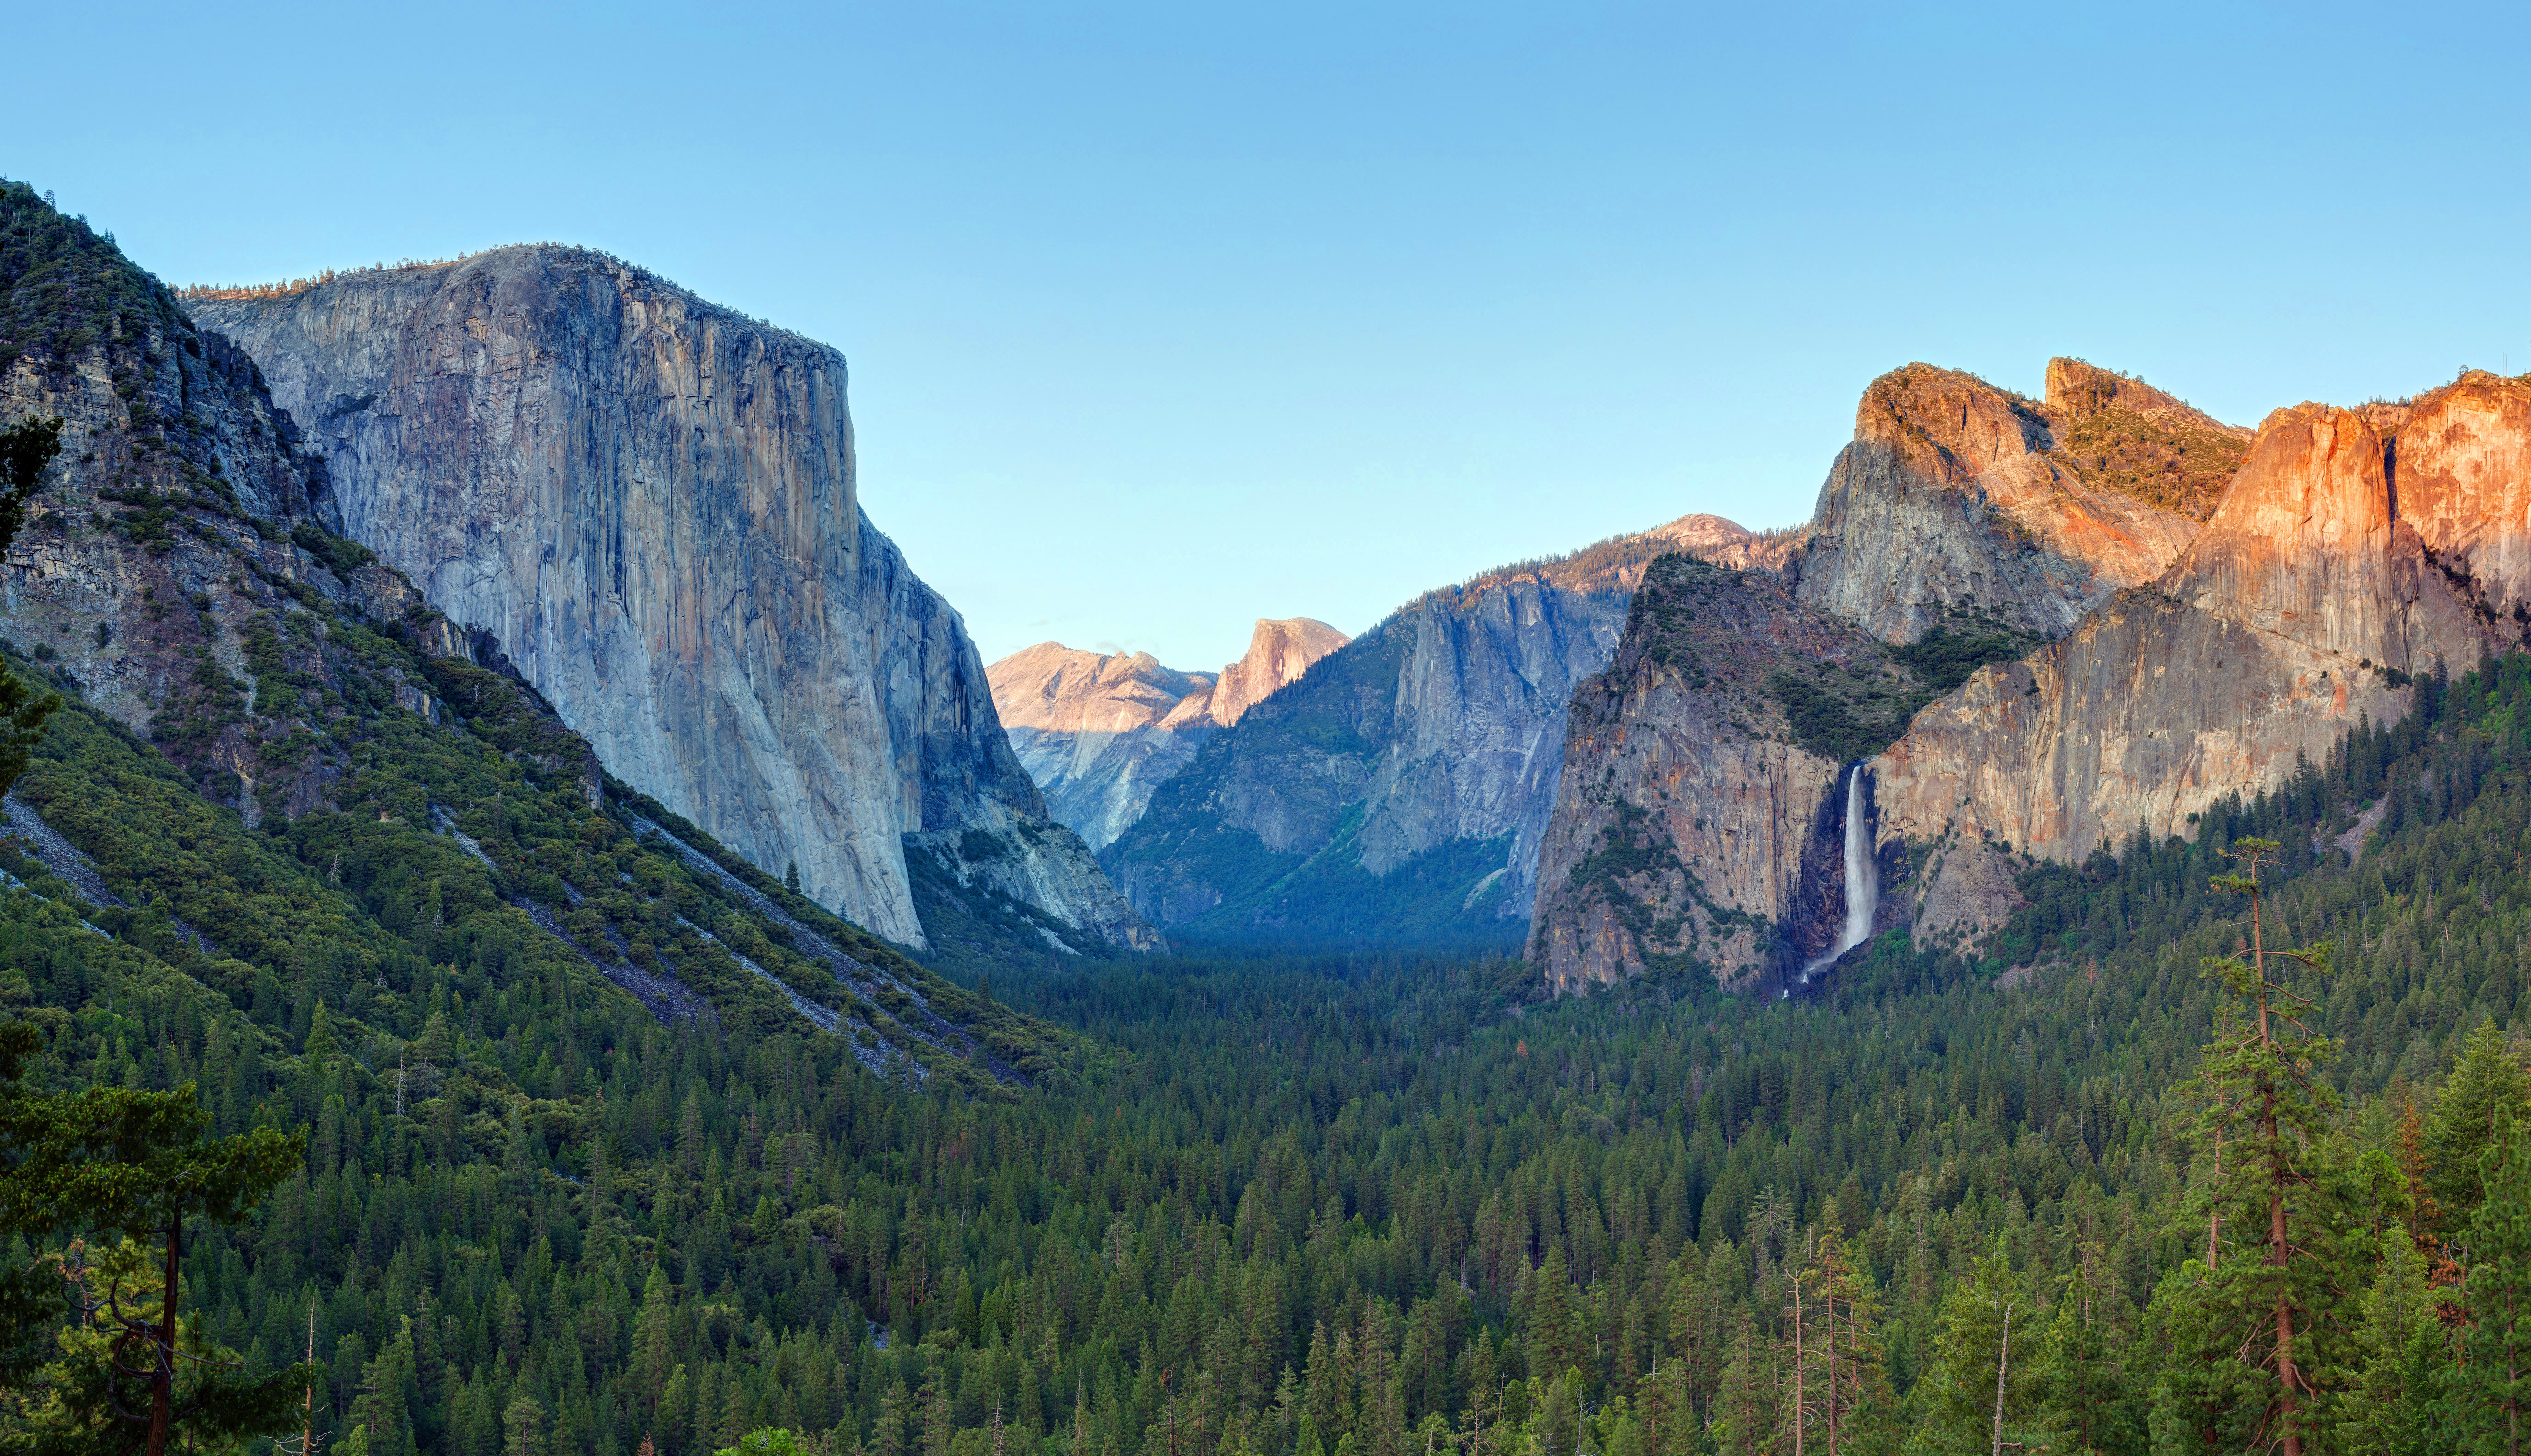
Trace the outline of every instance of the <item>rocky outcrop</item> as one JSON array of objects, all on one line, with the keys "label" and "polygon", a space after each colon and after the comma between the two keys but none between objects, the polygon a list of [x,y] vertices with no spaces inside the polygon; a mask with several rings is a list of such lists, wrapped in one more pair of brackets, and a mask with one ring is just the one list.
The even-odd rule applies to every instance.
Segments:
[{"label": "rocky outcrop", "polygon": [[[2484,653],[2531,644],[2524,567],[2531,559],[2531,385],[2476,373],[2403,405],[2278,410],[2250,439],[2135,379],[2058,359],[2044,403],[2018,399],[1964,375],[1913,365],[1874,383],[1804,545],[1785,568],[1799,602],[1883,640],[1883,664],[1935,673],[1965,622],[2001,622],[2056,638],[2024,656],[1983,667],[1919,712],[1867,766],[1877,859],[1892,886],[1881,915],[1938,945],[1972,941],[2015,909],[2014,874],[2034,857],[2075,862],[2137,833],[2183,835],[2217,802],[2272,787],[2357,723],[2404,715],[2410,675],[2471,666]],[[1731,983],[1764,979],[1763,925],[1777,932],[1779,970],[1823,936],[1829,864],[1820,834],[1842,812],[1825,756],[1785,753],[1742,684],[1666,663],[1712,657],[1661,590],[1642,597],[1614,665],[1579,694],[1531,948],[1554,986],[1692,963]],[[1779,677],[1776,701],[1832,722],[1874,697],[1845,690],[1842,706]],[[1708,582],[1698,615],[1713,618],[1725,594]],[[1834,678],[1874,660],[1848,644]],[[1765,593],[1740,587],[1736,621]],[[1775,608],[1771,633],[1790,634],[1796,621]],[[1819,724],[1786,723],[1806,743],[1822,736]]]},{"label": "rocky outcrop", "polygon": [[[2392,442],[2360,412],[2307,404],[2271,415],[2206,532],[2160,582],[2106,602],[2068,638],[2016,664],[1987,669],[1929,710],[1877,764],[1884,840],[1911,839],[1934,848],[1917,920],[1926,932],[1975,934],[2010,906],[1996,890],[2003,851],[2072,861],[2134,833],[2188,834],[2191,819],[2218,800],[2275,785],[2304,756],[2317,763],[2361,715],[2392,721],[2408,709],[2407,674],[2458,669],[2522,641],[2520,623],[2491,610],[2503,589],[2463,572],[2460,542],[2498,535],[2436,484],[2434,525],[2452,554],[2440,560],[2391,487]],[[2436,421],[2435,461],[2505,461],[2525,447],[2524,417],[2483,407],[2482,387],[2465,380],[2409,415]]]},{"label": "rocky outcrop", "polygon": [[2531,380],[2472,371],[2415,401],[2392,426],[2396,515],[2414,529],[2430,563],[2462,590],[2486,618],[2509,624],[2512,631],[2531,623]]},{"label": "rocky outcrop", "polygon": [[1077,831],[1093,849],[1102,848],[1140,816],[1153,790],[1191,759],[1203,732],[1163,729],[1160,724],[1187,699],[1209,697],[1210,678],[1169,670],[1147,654],[1099,654],[1045,642],[996,661],[986,668],[997,711],[1019,760],[1042,790],[1050,815]]},{"label": "rocky outcrop", "polygon": [[[2155,389],[2061,359],[2050,366],[2051,399],[2035,403],[1961,372],[1913,364],[1873,381],[1858,407],[1854,438],[1832,465],[1803,549],[1790,568],[1799,600],[1897,643],[1914,641],[1951,615],[1977,616],[2048,638],[2060,637],[2110,592],[2155,579],[2170,566],[2195,533],[2196,521],[2179,508],[2190,496],[2127,457],[2171,464],[2137,441],[2167,436],[2183,406]],[[2237,456],[2237,440],[2189,411],[2191,431],[2208,432],[2186,470],[2222,469],[2227,443]],[[2068,442],[2085,420],[2106,445],[2092,455],[2077,454]]]},{"label": "rocky outcrop", "polygon": [[[1603,666],[1621,635],[1627,601],[1649,561],[1674,548],[1669,537],[1651,532],[1610,541],[1564,559],[1511,567],[1418,598],[1211,737],[1101,858],[1146,918],[1226,933],[1281,932],[1345,935],[1500,934],[1526,919],[1535,894],[1538,855],[1562,763],[1565,710],[1575,684]],[[1718,551],[1745,548],[1750,533],[1694,517],[1675,529],[1710,536]]]},{"label": "rocky outcrop", "polygon": [[[414,579],[441,612],[487,636],[617,775],[772,872],[796,865],[803,891],[894,941],[924,943],[908,888],[905,836],[983,830],[1018,854],[1074,855],[1058,838],[1039,845],[1014,827],[1044,823],[1042,801],[999,731],[981,661],[957,617],[870,524],[857,500],[844,359],[832,350],[702,301],[639,269],[591,252],[544,246],[500,249],[449,265],[354,273],[282,296],[194,302],[195,316],[238,340],[329,462],[340,528]],[[1097,871],[1082,860],[1044,877],[1094,889]],[[1131,924],[1131,914],[1114,901],[1075,924]]]},{"label": "rocky outcrop", "polygon": [[1349,640],[1328,624],[1298,618],[1256,622],[1248,653],[1216,674],[1175,672],[1146,654],[1097,654],[1047,642],[991,663],[986,673],[999,714],[1020,760],[1045,794],[1049,812],[1096,849],[1105,847],[1141,816],[1153,791],[1186,764],[1211,730],[1235,724],[1248,707],[1302,676],[1310,664]]},{"label": "rocky outcrop", "polygon": [[1871,692],[1901,693],[1910,685],[1872,635],[1797,603],[1781,581],[1670,556],[1654,563],[1631,606],[1623,643],[1605,671],[1585,680],[1574,695],[1554,811],[1542,850],[1530,959],[1558,993],[1653,970],[1714,979],[1728,986],[1780,985],[1803,961],[1828,950],[1845,902],[1839,843],[1845,807],[1837,761],[1801,748],[1772,683],[1791,667],[1828,664]]},{"label": "rocky outcrop", "polygon": [[1348,636],[1327,624],[1307,618],[1256,621],[1250,646],[1241,659],[1225,666],[1204,690],[1190,692],[1161,723],[1163,727],[1181,729],[1201,723],[1215,727],[1234,726],[1249,708],[1301,678],[1313,663],[1347,644]]}]

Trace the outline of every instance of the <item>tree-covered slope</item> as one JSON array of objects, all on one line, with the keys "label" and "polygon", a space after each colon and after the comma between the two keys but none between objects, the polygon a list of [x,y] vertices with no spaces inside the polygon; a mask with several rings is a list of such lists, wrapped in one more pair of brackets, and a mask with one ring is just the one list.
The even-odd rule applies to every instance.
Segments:
[{"label": "tree-covered slope", "polygon": [[[2334,1167],[2375,1178],[2375,1218],[2423,1231],[2437,1257],[2466,1261],[2467,1209],[2419,1204],[2435,1188],[2470,1189],[2479,1143],[2454,1142],[2487,1073],[2450,1074],[2467,1033],[2523,1015],[2531,893],[2512,867],[2531,822],[2531,659],[2427,690],[2417,720],[2363,737],[2285,795],[2227,811],[2192,844],[2030,872],[2030,905],[1976,963],[1889,937],[1808,1000],[1722,997],[1692,978],[1639,980],[1592,997],[1526,1003],[1527,967],[1497,960],[1147,961],[996,976],[997,991],[1120,1052],[1038,1096],[1003,1102],[864,1076],[833,1038],[672,1029],[550,975],[494,981],[464,953],[428,973],[420,1027],[296,1036],[293,1006],[190,989],[162,961],[13,895],[12,999],[56,1027],[50,1075],[161,1084],[199,1075],[228,1124],[305,1121],[317,1131],[309,1168],[251,1230],[202,1238],[190,1267],[220,1339],[277,1360],[295,1351],[313,1296],[331,1423],[386,1448],[473,1452],[528,1434],[531,1448],[689,1456],[772,1426],[869,1451],[934,1431],[954,1451],[1010,1450],[1383,1448],[1436,1419],[1466,1437],[1616,1450],[1760,1450],[1780,1425],[1796,1275],[1865,1293],[1879,1381],[1851,1414],[1869,1429],[1953,1433],[1975,1305],[2004,1284],[2027,1305],[2029,1376],[2007,1390],[2016,1431],[2097,1414],[2096,1448],[2141,1451],[2171,1274],[2205,1246],[2190,1204],[2209,1168],[2181,1087],[2222,1023],[2196,958],[2239,937],[2239,907],[2202,891],[2226,837],[2262,831],[2295,848],[2268,903],[2270,944],[2334,933],[2346,947],[2318,1028],[2350,1039],[2329,1077],[2350,1102],[2324,1150]],[[2377,1238],[2332,1273],[2358,1293],[2401,1274]],[[2333,844],[2372,786],[2390,797],[2359,863]],[[2340,1392],[2369,1377],[2362,1360],[2327,1374]],[[580,1102],[554,1105],[563,1069],[578,1068]],[[2470,1369],[2444,1334],[2440,1366]]]}]

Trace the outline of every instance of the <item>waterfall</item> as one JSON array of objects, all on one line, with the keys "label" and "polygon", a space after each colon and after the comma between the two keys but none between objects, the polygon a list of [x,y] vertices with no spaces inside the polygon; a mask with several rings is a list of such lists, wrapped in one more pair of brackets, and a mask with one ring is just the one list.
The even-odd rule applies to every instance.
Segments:
[{"label": "waterfall", "polygon": [[1877,862],[1872,852],[1872,837],[1867,822],[1862,764],[1858,763],[1849,771],[1843,853],[1845,915],[1842,928],[1832,948],[1804,967],[1800,979],[1804,982],[1869,937],[1878,903]]}]

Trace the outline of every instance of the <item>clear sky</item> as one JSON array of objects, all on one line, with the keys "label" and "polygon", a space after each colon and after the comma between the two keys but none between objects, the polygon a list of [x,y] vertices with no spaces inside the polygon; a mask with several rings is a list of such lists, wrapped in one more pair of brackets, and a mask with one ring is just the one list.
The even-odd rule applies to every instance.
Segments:
[{"label": "clear sky", "polygon": [[2520,6],[1990,6],[1183,4],[683,7],[121,5],[90,0],[14,12],[5,173],[52,191],[170,282],[242,282],[547,238],[597,247],[843,350],[851,361],[865,508],[960,610],[987,658],[1047,638],[1211,668],[1242,650],[1252,618],[1309,614],[1357,633],[1423,588],[1702,509],[1764,527],[1804,519],[1870,377],[1921,358],[2035,393],[2052,353],[2130,369],[2241,422],[2283,403],[2406,395],[2470,366],[2531,370],[2531,185]]}]

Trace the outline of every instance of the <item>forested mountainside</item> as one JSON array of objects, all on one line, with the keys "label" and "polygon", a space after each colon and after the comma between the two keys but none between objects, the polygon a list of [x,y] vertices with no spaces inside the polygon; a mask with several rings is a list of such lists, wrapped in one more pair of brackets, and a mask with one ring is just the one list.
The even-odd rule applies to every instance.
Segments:
[{"label": "forested mountainside", "polygon": [[1842,1450],[1963,1450],[1991,1435],[2002,1306],[2016,1311],[2002,1398],[2005,1439],[2105,1452],[2245,1447],[2275,1402],[2254,1357],[2273,1289],[2208,1275],[2210,1212],[2218,1271],[2260,1267],[2265,1195],[2235,1185],[2259,1130],[2223,1113],[2199,1047],[2238,1031],[2198,961],[2246,932],[2242,900],[2208,889],[2222,844],[2256,831],[2282,845],[2262,911],[2266,947],[2336,940],[2335,976],[2296,980],[2314,998],[2315,1115],[2282,1151],[2313,1180],[2289,1215],[2334,1220],[2301,1283],[2309,1449],[2439,1452],[2491,1428],[2526,1264],[2494,1218],[2531,1146],[2488,1135],[2531,1111],[2515,1028],[2531,1007],[2531,657],[2422,688],[2414,717],[2358,733],[2277,795],[2209,814],[2199,836],[2025,871],[2027,906],[1972,961],[1887,936],[1802,1001],[1724,996],[1695,975],[1650,975],[1599,995],[1528,1004],[1526,968],[1502,960],[1133,961],[995,982],[1011,1003],[1112,1050],[1011,1099],[867,1075],[839,1037],[661,1023],[557,977],[496,979],[481,953],[415,958],[410,1018],[350,1034],[322,997],[197,986],[137,934],[86,930],[73,892],[33,869],[0,898],[8,1003],[53,1031],[34,1077],[156,1087],[197,1077],[220,1128],[309,1126],[309,1160],[250,1225],[194,1239],[186,1286],[210,1340],[276,1365],[296,1357],[314,1305],[321,1419],[370,1451],[705,1453],[775,1427],[830,1451],[1772,1451],[1838,1426]]},{"label": "forested mountainside", "polygon": [[991,1081],[984,1030],[998,1015],[868,935],[788,891],[675,816],[604,778],[591,751],[520,681],[475,660],[480,647],[422,602],[400,576],[322,525],[326,477],[240,354],[192,325],[163,287],[20,184],[0,192],[0,297],[9,301],[7,407],[64,420],[61,454],[43,477],[13,550],[5,632],[27,675],[68,700],[11,803],[55,873],[69,875],[109,919],[127,912],[156,950],[187,941],[205,961],[185,968],[216,987],[292,1004],[302,1023],[330,996],[344,1036],[365,1036],[366,985],[418,996],[430,967],[483,962],[497,990],[512,971],[541,984],[569,973],[596,999],[761,1034],[786,1021],[850,1029],[873,1063]]},{"label": "forested mountainside", "polygon": [[1148,809],[1100,856],[1119,887],[1153,923],[1230,938],[1325,937],[1338,940],[1515,942],[1533,901],[1539,845],[1552,802],[1572,688],[1608,659],[1645,563],[1668,551],[1779,563],[1788,540],[1755,534],[1713,516],[1693,516],[1642,534],[1614,538],[1566,557],[1517,564],[1419,597],[1204,742],[1187,764],[1153,792]]},{"label": "forested mountainside", "polygon": [[340,273],[303,288],[188,296],[186,306],[249,356],[327,461],[332,524],[418,583],[433,608],[489,638],[612,771],[774,874],[796,871],[807,896],[896,943],[925,947],[907,855],[941,861],[961,884],[984,878],[1041,911],[1074,941],[1156,945],[1073,834],[1053,824],[996,722],[983,663],[958,617],[870,522],[859,495],[844,358],[834,350],[711,304],[623,261],[582,249],[542,245],[494,249],[452,263]]}]

